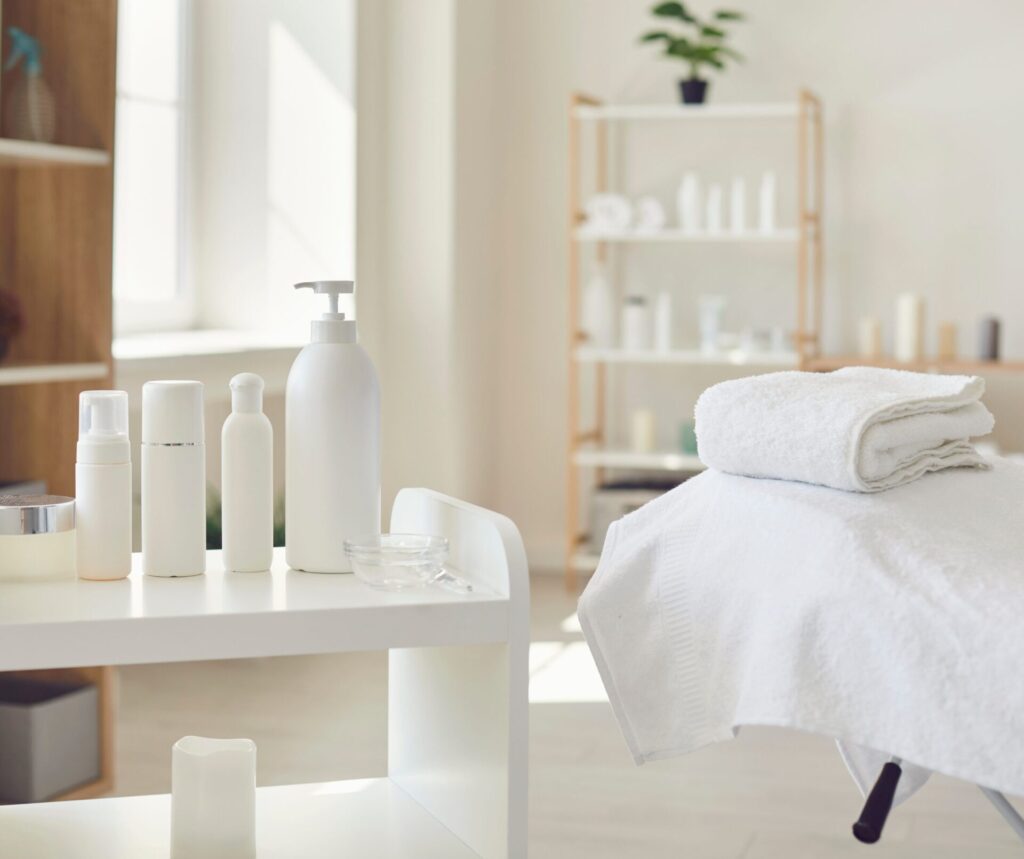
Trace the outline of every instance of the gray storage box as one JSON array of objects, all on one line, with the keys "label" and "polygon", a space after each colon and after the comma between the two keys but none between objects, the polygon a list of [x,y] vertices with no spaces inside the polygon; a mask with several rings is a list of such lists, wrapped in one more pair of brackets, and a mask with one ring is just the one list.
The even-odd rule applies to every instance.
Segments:
[{"label": "gray storage box", "polygon": [[77,786],[98,779],[100,771],[98,693],[95,686],[38,682],[3,676],[0,680],[0,802],[37,802],[51,798]]}]

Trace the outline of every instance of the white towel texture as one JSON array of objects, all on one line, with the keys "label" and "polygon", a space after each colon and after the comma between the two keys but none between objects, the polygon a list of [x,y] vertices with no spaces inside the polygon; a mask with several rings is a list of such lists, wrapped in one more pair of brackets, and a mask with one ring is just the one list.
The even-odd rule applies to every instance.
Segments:
[{"label": "white towel texture", "polygon": [[[743,725],[773,725],[805,730],[837,738],[858,784],[869,789],[889,754],[904,758],[905,772],[896,801],[908,796],[933,770],[1024,797],[1024,548],[1024,466],[995,458],[991,470],[959,469],[930,475],[882,494],[839,492],[805,483],[757,480],[709,470],[612,525],[598,567],[579,603],[580,621],[630,749],[637,763],[677,755],[732,736]],[[948,383],[947,398],[960,399],[965,383]]]},{"label": "white towel texture", "polygon": [[984,461],[968,440],[991,431],[995,420],[979,401],[985,386],[979,377],[935,375],[866,367],[848,367],[830,373],[782,372],[727,381],[707,389],[698,400],[695,413],[700,459],[712,469],[753,477],[787,479],[852,491],[871,492],[894,488],[931,472],[953,467],[984,467]]}]

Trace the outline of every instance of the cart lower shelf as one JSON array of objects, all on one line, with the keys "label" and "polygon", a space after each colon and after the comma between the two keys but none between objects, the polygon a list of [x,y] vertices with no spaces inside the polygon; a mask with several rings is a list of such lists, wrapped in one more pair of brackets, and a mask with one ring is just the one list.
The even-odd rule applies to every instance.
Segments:
[{"label": "cart lower shelf", "polygon": [[[257,846],[260,859],[339,857],[344,856],[404,859],[478,859],[478,855],[386,776],[382,778],[263,788],[257,789]],[[170,849],[170,797],[166,795],[132,797],[0,807],[0,856],[72,859],[82,857],[116,859],[166,859]]]}]

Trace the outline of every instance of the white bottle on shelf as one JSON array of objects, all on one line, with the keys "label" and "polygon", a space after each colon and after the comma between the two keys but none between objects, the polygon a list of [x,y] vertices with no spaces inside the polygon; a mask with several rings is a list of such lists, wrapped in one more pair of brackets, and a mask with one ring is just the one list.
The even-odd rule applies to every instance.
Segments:
[{"label": "white bottle on shelf", "polygon": [[132,472],[128,428],[128,394],[122,390],[82,391],[79,398],[79,415],[80,433],[77,445],[76,480],[76,565],[79,578],[95,580],[113,580],[127,577],[132,569]]},{"label": "white bottle on shelf", "polygon": [[141,460],[142,506],[142,563],[145,574],[160,577],[178,577],[198,575],[205,572],[206,552],[206,498],[203,385],[196,381],[150,381],[142,387],[142,441]]},{"label": "white bottle on shelf", "polygon": [[225,571],[258,572],[270,569],[273,555],[273,430],[269,420],[262,410],[264,383],[261,377],[252,373],[240,373],[230,380],[232,411],[223,425],[221,450],[222,462],[222,545]]},{"label": "white bottle on shelf", "polygon": [[343,550],[343,541],[380,533],[380,401],[377,375],[370,358],[357,341],[357,324],[338,311],[338,295],[355,291],[352,281],[318,281],[296,284],[296,289],[307,288],[330,299],[330,311],[312,322],[312,342],[299,353],[289,373],[286,394],[286,556],[289,566],[298,570],[329,573],[351,572],[351,565]]},{"label": "white bottle on shelf", "polygon": [[700,182],[695,172],[687,171],[683,177],[677,192],[677,209],[678,225],[681,231],[690,235],[698,233],[700,229]]},{"label": "white bottle on shelf", "polygon": [[638,295],[631,295],[626,298],[622,308],[622,321],[621,348],[628,352],[643,352],[651,349],[651,319],[647,301],[645,297]]},{"label": "white bottle on shelf", "polygon": [[614,339],[614,301],[611,286],[606,275],[606,266],[599,262],[594,265],[593,271],[584,289],[582,299],[582,326],[591,346],[601,349],[612,348]]}]

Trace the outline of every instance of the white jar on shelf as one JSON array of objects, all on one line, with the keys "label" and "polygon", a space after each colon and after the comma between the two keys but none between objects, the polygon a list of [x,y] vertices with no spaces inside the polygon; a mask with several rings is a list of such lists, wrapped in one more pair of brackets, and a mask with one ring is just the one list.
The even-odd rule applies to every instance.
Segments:
[{"label": "white jar on shelf", "polygon": [[630,295],[625,300],[622,310],[622,321],[621,348],[625,351],[633,352],[638,351],[648,351],[651,347],[651,316],[647,300],[644,296],[636,295]]}]

